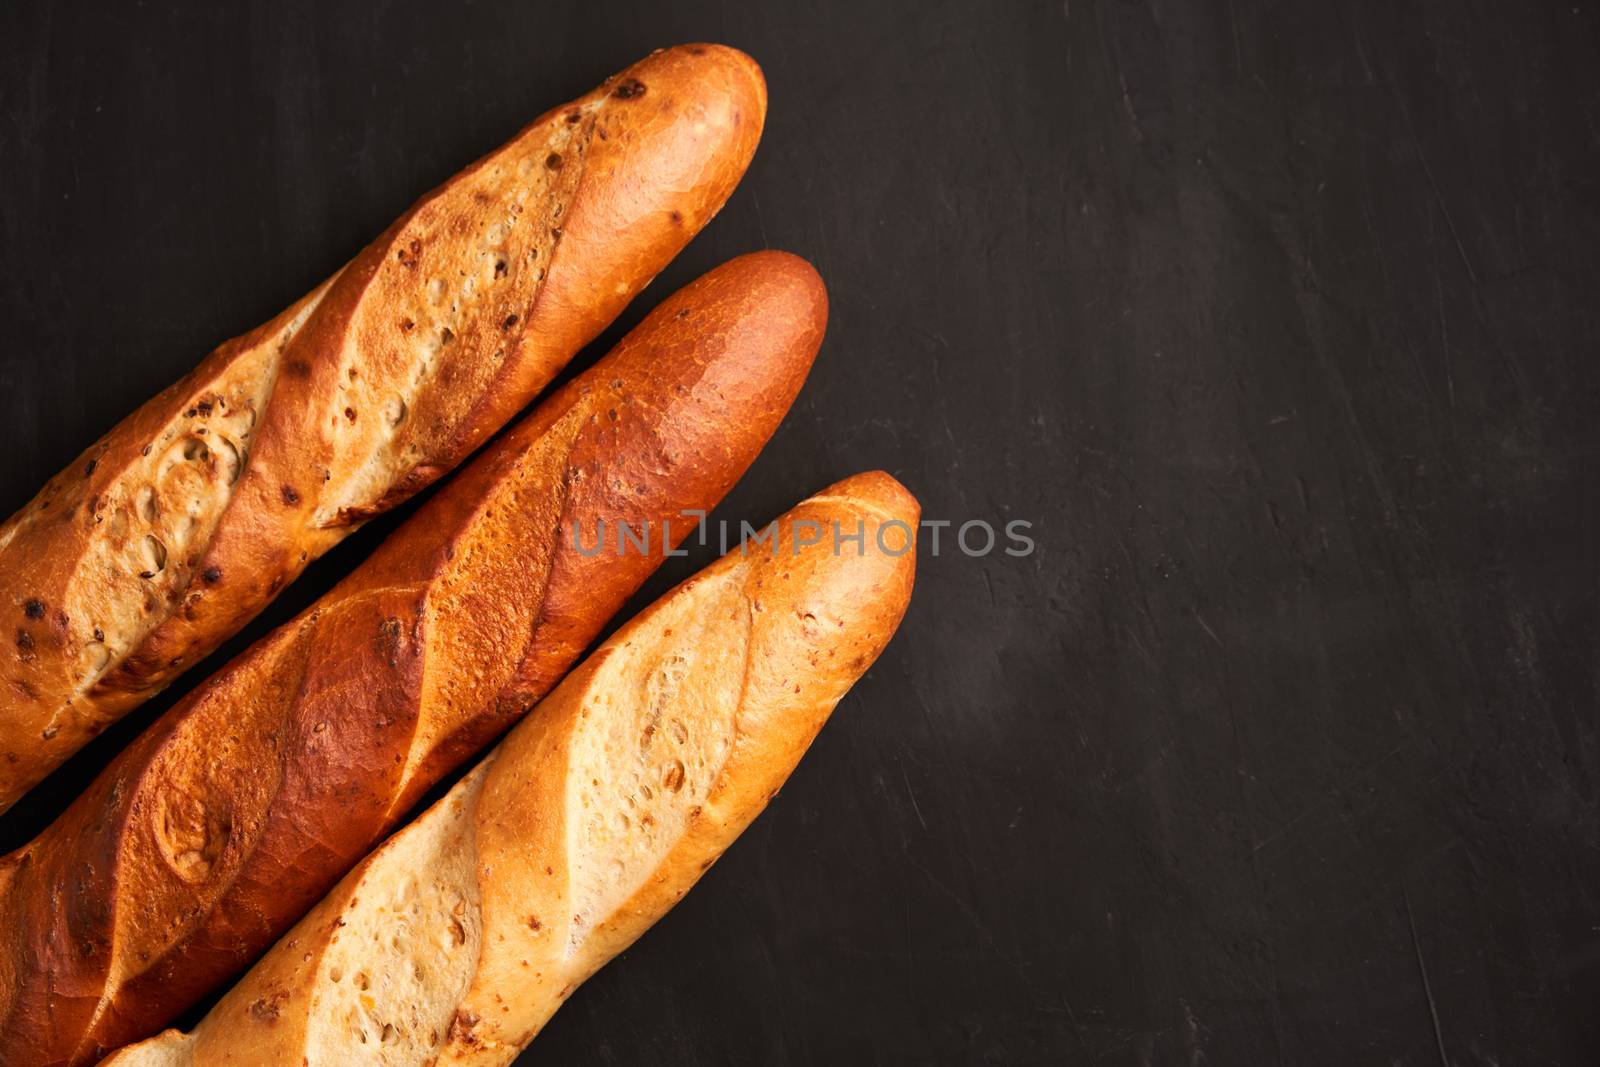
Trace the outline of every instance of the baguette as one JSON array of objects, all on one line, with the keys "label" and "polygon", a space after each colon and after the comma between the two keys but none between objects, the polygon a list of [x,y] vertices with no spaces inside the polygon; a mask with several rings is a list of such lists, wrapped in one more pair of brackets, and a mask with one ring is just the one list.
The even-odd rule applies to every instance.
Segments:
[{"label": "baguette", "polygon": [[[798,391],[823,333],[826,300],[820,280],[803,259],[762,251],[727,263],[663,302],[602,361],[565,386],[461,473],[329,594],[242,654],[139,737],[52,826],[0,865],[0,1064],[87,1063],[110,1048],[155,1032],[262,952],[417,803],[428,787],[494,738],[549,690],[661,558],[696,527],[681,511],[712,508],[753,460]],[[648,531],[648,553],[610,537],[601,552],[595,532],[601,523]]]},{"label": "baguette", "polygon": [[[442,800],[367,858],[232,989],[188,1036],[173,1030],[112,1057],[116,1067],[247,1064],[310,1067],[507,1064],[527,1045],[577,985],[635,940],[681,898],[775,794],[842,695],[880,653],[903,615],[913,583],[914,553],[891,555],[877,546],[879,524],[899,520],[905,531],[884,530],[888,551],[912,545],[918,506],[891,477],[877,472],[849,479],[806,501],[781,520],[777,554],[734,552],[668,594],[604,644]],[[797,522],[866,532],[862,555],[848,542],[837,552],[830,536],[795,554]]]},{"label": "baguette", "polygon": [[149,402],[91,447],[0,529],[0,674],[0,811],[100,731],[153,694],[247,623],[309,564],[371,517],[393,507],[456,465],[527,403],[584,344],[590,342],[720,208],[753,155],[764,117],[765,87],[754,61],[730,48],[695,45],[657,52],[578,100],[541,117],[502,147],[427,195],[331,280],[272,322],[215,350],[194,372]]}]

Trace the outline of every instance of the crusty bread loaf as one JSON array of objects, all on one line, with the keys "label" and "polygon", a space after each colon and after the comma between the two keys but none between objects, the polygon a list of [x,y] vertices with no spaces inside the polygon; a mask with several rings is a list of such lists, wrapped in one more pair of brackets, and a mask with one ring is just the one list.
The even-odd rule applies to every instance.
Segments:
[{"label": "crusty bread loaf", "polygon": [[[803,259],[764,251],[728,263],[666,300],[608,356],[564,387],[457,476],[341,584],[298,617],[253,645],[144,733],[35,841],[0,861],[0,1063],[88,1063],[107,1048],[153,1033],[264,950],[415,804],[429,785],[493,739],[554,685],[613,613],[662,559],[664,526],[678,543],[696,527],[681,511],[712,508],[750,463],[797,393],[822,336],[827,309],[821,282]],[[600,522],[650,531],[649,554],[609,533],[604,550],[595,549]]]},{"label": "crusty bread loaf", "polygon": [[528,402],[717,212],[751,159],[764,118],[765,90],[757,65],[731,48],[694,45],[656,53],[577,101],[544,115],[506,144],[422,199],[333,279],[265,327],[220,347],[193,373],[149,402],[91,447],[0,529],[0,611],[9,612],[0,642],[0,811],[107,725],[157,691],[252,618],[309,564],[368,518],[397,504],[454,466]]},{"label": "crusty bread loaf", "polygon": [[[527,1044],[579,983],[632,942],[676,902],[773,797],[841,696],[885,647],[907,605],[914,569],[913,535],[917,504],[891,477],[877,473],[848,478],[783,517],[776,555],[759,546],[731,554],[668,594],[618,633],[561,684],[490,756],[436,805],[374,852],[257,964],[187,1036],[173,1030],[111,1058],[116,1067],[164,1067],[506,1064]],[[828,533],[797,553],[797,525],[806,521]],[[864,545],[833,542],[835,521],[846,534],[865,529]]]}]

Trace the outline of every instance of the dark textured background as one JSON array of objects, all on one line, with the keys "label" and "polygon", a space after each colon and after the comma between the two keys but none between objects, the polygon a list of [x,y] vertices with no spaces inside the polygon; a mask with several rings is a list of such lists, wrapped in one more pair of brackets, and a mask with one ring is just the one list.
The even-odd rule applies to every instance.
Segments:
[{"label": "dark textured background", "polygon": [[[880,3],[327,3],[305,0],[189,5],[11,1],[0,16],[0,511],[16,507],[79,449],[221,340],[265,319],[339,265],[415,197],[549,107],[661,44],[708,38],[745,47],[766,66],[772,111],[757,162],[724,213],[625,317],[732,254],[773,245],[813,258],[833,292],[830,334],[804,396],[723,514],[761,520],[836,477],[882,465],[914,488],[931,517],[1033,520],[1040,550],[1028,560],[925,558],[911,615],[885,657],[849,698],[777,803],[670,917],[578,994],[526,1056],[526,1063],[1577,1064],[1600,1060],[1600,768],[1597,541],[1600,26],[1593,1]],[[41,827],[163,700],[115,730],[0,824],[8,848]],[[316,567],[268,616],[280,621],[347,570],[392,523],[381,522]],[[702,551],[653,582],[651,595],[706,560]]]}]

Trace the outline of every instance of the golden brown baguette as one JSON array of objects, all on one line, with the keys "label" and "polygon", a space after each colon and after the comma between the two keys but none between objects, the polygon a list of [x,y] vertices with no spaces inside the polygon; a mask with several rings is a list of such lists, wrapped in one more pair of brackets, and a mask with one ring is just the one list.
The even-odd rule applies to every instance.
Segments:
[{"label": "golden brown baguette", "polygon": [[[734,552],[660,599],[592,655],[447,796],[367,858],[225,996],[190,1035],[169,1032],[111,1058],[116,1067],[422,1065],[509,1063],[579,984],[637,938],[679,900],[776,793],[842,695],[884,648],[906,608],[913,580],[914,551],[892,556],[878,547],[881,525],[889,551],[911,547],[919,509],[909,494],[888,475],[872,472],[840,482],[782,517],[776,555],[755,544]],[[863,549],[831,537],[835,521],[845,533],[865,532]]]},{"label": "golden brown baguette", "polygon": [[694,45],[657,52],[575,102],[545,114],[504,146],[427,195],[329,282],[271,323],[217,349],[196,371],[152,400],[91,447],[0,530],[0,687],[0,811],[107,726],[239,630],[314,560],[372,516],[389,509],[452,468],[526,404],[583,345],[592,340],[718,210],[750,162],[763,123],[766,91],[757,65],[732,48]]},{"label": "golden brown baguette", "polygon": [[[331,593],[238,657],[139,737],[55,824],[0,864],[0,1063],[88,1063],[108,1048],[153,1033],[264,950],[415,804],[431,784],[498,735],[550,688],[662,558],[664,523],[677,543],[695,528],[682,510],[711,508],[753,460],[799,389],[823,334],[827,304],[820,280],[805,261],[777,251],[736,258],[669,298],[599,363],[564,387],[462,472]],[[601,522],[650,529],[650,553],[594,545]]]}]

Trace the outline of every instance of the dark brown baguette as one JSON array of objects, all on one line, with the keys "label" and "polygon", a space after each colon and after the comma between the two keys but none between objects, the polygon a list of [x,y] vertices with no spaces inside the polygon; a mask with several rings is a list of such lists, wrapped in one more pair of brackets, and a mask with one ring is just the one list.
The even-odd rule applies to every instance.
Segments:
[{"label": "dark brown baguette", "polygon": [[[841,697],[883,650],[906,609],[913,583],[917,502],[890,476],[873,472],[848,479],[803,502],[779,520],[775,552],[757,544],[728,555],[656,602],[596,651],[452,791],[358,866],[226,995],[191,1034],[167,1033],[113,1056],[115,1067],[340,1067],[357,1063],[383,1067],[499,1067],[513,1060],[583,980],[634,941],[681,898],[777,792]],[[862,542],[832,539],[833,523]]]},{"label": "dark brown baguette", "polygon": [[720,208],[752,157],[764,118],[765,88],[754,61],[730,48],[692,45],[655,53],[588,95],[542,116],[508,143],[423,198],[332,280],[260,330],[223,345],[190,375],[143,406],[89,449],[0,530],[0,811],[97,734],[235,633],[308,565],[371,516],[389,509],[452,468],[526,404],[584,344],[593,339]]},{"label": "dark brown baguette", "polygon": [[[0,863],[0,1063],[88,1063],[118,1045],[154,1032],[254,958],[310,906],[445,774],[500,733],[549,689],[661,559],[663,522],[679,542],[695,527],[680,512],[713,507],[753,459],[796,395],[822,337],[827,305],[820,279],[802,259],[766,251],[734,259],[668,299],[599,363],[558,392],[459,475],[326,597],[242,654],[139,737],[71,808],[37,839]],[[651,552],[605,550],[587,555],[600,521],[651,527]]]}]

